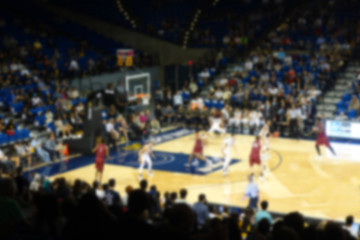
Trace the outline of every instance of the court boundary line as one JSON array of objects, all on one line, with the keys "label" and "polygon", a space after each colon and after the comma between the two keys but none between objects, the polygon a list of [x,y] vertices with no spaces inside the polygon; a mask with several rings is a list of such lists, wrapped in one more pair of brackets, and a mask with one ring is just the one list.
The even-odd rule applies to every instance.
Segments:
[{"label": "court boundary line", "polygon": [[[244,180],[237,180],[224,183],[218,183],[206,185],[200,186],[189,186],[186,188],[191,189],[199,189],[207,187],[216,187],[227,184],[233,184],[243,182],[241,181],[247,180],[247,176],[246,175]],[[278,169],[282,164],[283,160],[282,156],[279,152],[275,150],[270,148],[269,150],[271,150],[277,154],[279,160],[278,161],[277,165],[271,169],[272,172]],[[215,173],[216,171],[215,171],[211,173]],[[220,170],[216,170],[218,171]]]}]

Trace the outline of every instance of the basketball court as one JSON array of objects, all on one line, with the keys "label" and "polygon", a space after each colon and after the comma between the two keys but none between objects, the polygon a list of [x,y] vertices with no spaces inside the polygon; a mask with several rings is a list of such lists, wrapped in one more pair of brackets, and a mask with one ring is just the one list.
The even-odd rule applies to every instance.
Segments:
[{"label": "basketball court", "polygon": [[[322,161],[316,160],[315,141],[293,140],[282,138],[271,138],[270,143],[270,158],[267,163],[271,171],[263,182],[259,182],[261,200],[268,200],[270,204],[270,211],[287,212],[302,209],[302,213],[308,216],[343,220],[346,215],[353,214],[356,219],[360,221],[360,156],[360,146],[346,143],[331,143],[338,154],[336,159],[323,149],[321,149],[324,155]],[[195,138],[192,131],[179,128],[153,137],[154,145],[154,153],[156,157],[153,161],[153,177],[149,178],[144,170],[144,178],[148,180],[150,185],[155,184],[162,194],[166,191],[177,191],[184,187],[188,189],[189,194],[188,198],[192,202],[196,201],[198,194],[205,193],[210,202],[246,207],[248,201],[241,201],[247,182],[247,176],[250,172],[248,158],[254,137],[246,135],[237,135],[235,146],[232,150],[233,159],[228,176],[223,177],[221,169],[222,165],[220,150],[222,146],[223,137],[211,135],[205,148],[205,155],[211,159],[214,166],[213,170],[206,169],[205,164],[196,161],[190,168],[184,166],[193,147]],[[128,151],[117,154],[113,152],[110,159],[105,166],[103,180],[106,181],[110,178],[115,178],[117,183],[116,189],[123,195],[126,185],[139,186],[138,173],[137,150],[142,146],[138,143],[132,143],[127,147]],[[94,161],[94,156],[81,156],[69,160],[67,165],[57,163],[31,170],[48,176],[52,179],[61,176],[65,177],[70,181],[80,178],[92,183],[95,174]]]}]

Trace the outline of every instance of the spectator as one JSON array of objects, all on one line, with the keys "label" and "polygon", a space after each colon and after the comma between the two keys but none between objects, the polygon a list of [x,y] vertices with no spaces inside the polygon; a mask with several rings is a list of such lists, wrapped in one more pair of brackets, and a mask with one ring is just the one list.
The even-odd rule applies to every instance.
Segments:
[{"label": "spectator", "polygon": [[69,124],[68,123],[67,118],[66,120],[66,115],[62,115],[62,118],[59,116],[56,117],[54,124],[56,127],[57,132],[59,132],[61,133],[63,138],[65,139],[70,138],[72,130],[72,126]]},{"label": "spectator", "polygon": [[225,86],[224,91],[222,97],[222,98],[225,102],[229,102],[232,95],[232,93],[228,86]]},{"label": "spectator", "polygon": [[126,121],[123,117],[124,116],[119,115],[116,119],[115,125],[115,129],[124,136],[125,140],[126,143],[128,140],[128,133],[129,129],[128,125]]},{"label": "spectator", "polygon": [[164,118],[162,109],[160,104],[158,104],[156,105],[155,114],[155,118],[159,120],[161,124],[164,120]]},{"label": "spectator", "polygon": [[223,97],[223,91],[219,88],[221,87],[216,87],[215,90],[214,95],[217,100],[221,100]]},{"label": "spectator", "polygon": [[29,182],[27,178],[23,176],[23,171],[22,167],[18,167],[16,170],[16,176],[14,179],[16,184],[17,190],[17,194],[15,194],[19,197],[20,201],[26,201],[26,200],[28,193],[30,183]]},{"label": "spectator", "polygon": [[117,206],[121,205],[121,199],[120,194],[116,191],[115,190],[115,186],[116,184],[115,179],[109,179],[108,184],[109,189],[107,190],[105,194],[106,204],[109,206]]},{"label": "spectator", "polygon": [[167,90],[164,97],[164,101],[163,104],[166,105],[172,105],[174,102],[172,92],[171,90]]},{"label": "spectator", "polygon": [[174,99],[174,103],[173,104],[176,111],[180,106],[182,106],[184,104],[182,95],[181,91],[177,91],[173,98]]},{"label": "spectator", "polygon": [[114,119],[110,119],[106,124],[107,142],[112,144],[114,148],[117,148],[117,142],[120,136],[118,132],[115,128],[114,121]]},{"label": "spectator", "polygon": [[57,144],[56,142],[54,133],[51,132],[46,142],[45,140],[44,146],[44,150],[50,155],[50,159],[55,160],[55,159],[59,159],[60,155],[60,154],[57,150]]},{"label": "spectator", "polygon": [[104,189],[103,185],[101,185],[98,181],[94,181],[93,184],[93,190],[96,196],[100,201],[104,201],[106,200],[105,197],[106,195],[105,194],[106,190]]},{"label": "spectator", "polygon": [[359,112],[360,108],[360,102],[357,96],[355,95],[354,94],[350,102],[348,109],[350,112],[350,110],[354,110],[358,112]]},{"label": "spectator", "polygon": [[124,236],[130,236],[134,239],[155,239],[153,235],[154,235],[154,231],[153,227],[149,224],[147,222],[149,215],[149,201],[148,194],[142,190],[133,190],[130,194],[128,200],[128,204],[127,206],[128,210],[127,214],[123,217],[118,219],[115,224],[116,228],[112,228],[112,232],[109,236],[115,236],[118,231],[118,227],[121,226]]},{"label": "spectator", "polygon": [[34,93],[31,99],[32,107],[36,107],[39,106],[42,101],[41,98],[36,94],[38,93]]},{"label": "spectator", "polygon": [[50,163],[51,161],[49,153],[44,150],[42,146],[42,141],[37,137],[33,137],[31,141],[30,146],[34,149],[35,149],[36,154],[40,157],[43,162]]},{"label": "spectator", "polygon": [[54,119],[54,115],[50,110],[49,108],[46,109],[45,118],[45,123],[46,125],[52,123]]},{"label": "spectator", "polygon": [[0,133],[4,133],[6,130],[6,126],[5,126],[3,118],[0,118]]},{"label": "spectator", "polygon": [[9,135],[15,135],[15,132],[16,128],[13,120],[11,119],[6,126],[6,134]]},{"label": "spectator", "polygon": [[197,94],[198,90],[198,87],[195,81],[193,79],[190,83],[189,87],[191,96],[193,97]]},{"label": "spectator", "polygon": [[200,194],[198,200],[198,202],[193,205],[193,209],[197,217],[197,223],[199,228],[203,228],[207,221],[209,217],[209,211],[206,200],[206,196],[204,194]]},{"label": "spectator", "polygon": [[72,132],[76,133],[77,131],[81,130],[83,125],[83,121],[79,115],[78,115],[74,110],[70,112],[69,118],[69,122],[71,126],[72,130]]},{"label": "spectator", "polygon": [[167,106],[163,111],[163,118],[165,123],[170,124],[174,121],[175,115],[175,113],[172,107],[170,106],[172,105],[167,105]]},{"label": "spectator", "polygon": [[31,166],[31,161],[32,157],[28,147],[27,147],[23,144],[19,142],[16,142],[14,146],[17,154],[20,157],[20,161],[23,162],[27,162],[28,166]]},{"label": "spectator", "polygon": [[340,114],[334,118],[337,120],[342,121],[348,120],[348,117],[343,113],[345,112],[340,112]]},{"label": "spectator", "polygon": [[160,123],[155,117],[151,120],[150,124],[150,128],[151,134],[154,134],[155,135],[160,133],[161,132],[161,128]]},{"label": "spectator", "polygon": [[30,185],[29,190],[33,192],[37,192],[40,191],[42,183],[42,177],[39,173],[35,173],[35,174],[32,181],[31,181]]},{"label": "spectator", "polygon": [[128,185],[127,187],[126,185],[125,191],[125,195],[123,196],[122,201],[123,205],[126,206],[128,205],[128,199],[130,194],[133,190],[132,186]]},{"label": "spectator", "polygon": [[261,210],[257,211],[257,212],[255,216],[255,224],[258,225],[261,220],[264,219],[268,220],[269,223],[272,224],[272,217],[267,211],[268,206],[268,202],[266,201],[262,201],[260,205],[261,206]]},{"label": "spectator", "polygon": [[299,126],[299,120],[301,117],[301,113],[300,109],[295,106],[295,104],[292,104],[291,108],[288,111],[287,116],[288,114],[289,124],[290,136],[295,138],[299,138],[299,131],[300,133]]},{"label": "spectator", "polygon": [[178,203],[176,204],[181,203],[188,204],[189,206],[189,202],[186,200],[187,194],[187,190],[185,189],[181,189],[180,192],[180,198],[176,199],[175,203]]},{"label": "spectator", "polygon": [[345,220],[345,226],[343,228],[348,231],[351,235],[352,236],[356,239],[358,239],[358,229],[354,228],[353,226],[354,220],[353,216],[349,215],[351,216],[347,216]]},{"label": "spectator", "polygon": [[13,179],[5,178],[0,181],[0,213],[1,211],[0,218],[0,232],[5,235],[1,235],[5,238],[7,238],[6,233],[10,232],[12,228],[17,227],[19,230],[19,226],[27,224],[24,216],[18,204],[14,199],[16,195],[16,184]]},{"label": "spectator", "polygon": [[3,164],[5,168],[4,170],[6,171],[12,168],[12,164],[9,160],[8,158],[0,148],[0,163],[2,163]]}]

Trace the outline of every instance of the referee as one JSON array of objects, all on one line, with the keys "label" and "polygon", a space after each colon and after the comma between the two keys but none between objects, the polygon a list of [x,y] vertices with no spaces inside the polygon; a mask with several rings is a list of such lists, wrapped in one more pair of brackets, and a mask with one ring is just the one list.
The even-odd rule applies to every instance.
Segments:
[{"label": "referee", "polygon": [[259,189],[257,185],[254,181],[254,175],[253,173],[248,176],[248,180],[249,182],[247,186],[246,187],[245,193],[243,197],[243,201],[247,198],[249,198],[249,202],[248,207],[250,207],[253,209],[258,209],[259,195]]}]

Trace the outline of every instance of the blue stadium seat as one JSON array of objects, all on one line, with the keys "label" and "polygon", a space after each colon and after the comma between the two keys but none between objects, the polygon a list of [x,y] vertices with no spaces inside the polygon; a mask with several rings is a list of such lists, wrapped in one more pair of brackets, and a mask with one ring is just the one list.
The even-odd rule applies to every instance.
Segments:
[{"label": "blue stadium seat", "polygon": [[220,110],[225,107],[223,106],[225,105],[223,101],[218,101],[216,105],[216,108]]},{"label": "blue stadium seat", "polygon": [[342,101],[346,102],[351,100],[352,96],[350,94],[346,94],[342,97]]},{"label": "blue stadium seat", "polygon": [[353,119],[357,117],[357,111],[355,110],[349,110],[348,115],[347,113],[348,118]]},{"label": "blue stadium seat", "polygon": [[35,116],[35,125],[38,126],[44,126],[46,118],[45,115],[41,115],[39,116]]}]

